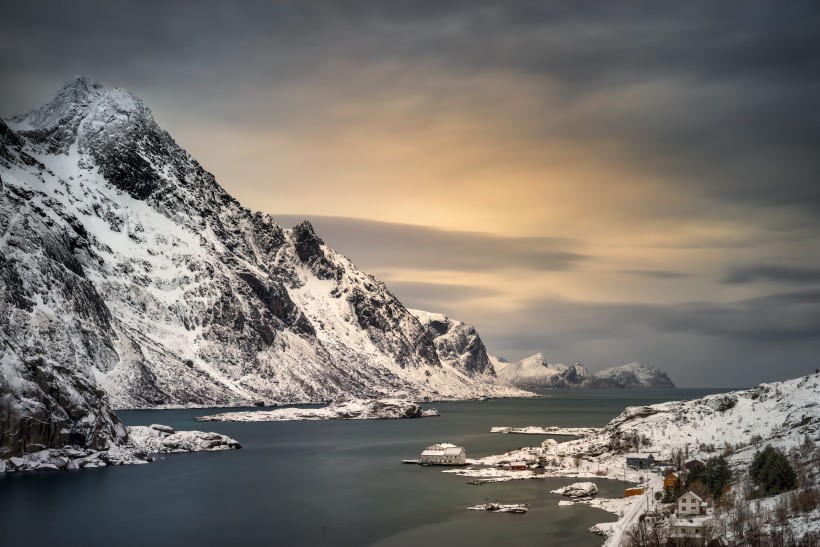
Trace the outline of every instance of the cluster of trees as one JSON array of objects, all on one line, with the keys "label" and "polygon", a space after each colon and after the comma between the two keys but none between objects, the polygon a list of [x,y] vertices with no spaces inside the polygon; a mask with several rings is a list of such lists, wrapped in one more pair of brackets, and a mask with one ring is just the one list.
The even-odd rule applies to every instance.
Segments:
[{"label": "cluster of trees", "polygon": [[771,445],[767,445],[762,452],[757,450],[749,469],[749,476],[758,488],[758,494],[763,497],[774,495],[794,489],[797,484],[797,475],[786,456],[779,450],[774,449]]},{"label": "cluster of trees", "polygon": [[720,498],[725,488],[732,480],[733,476],[727,460],[724,456],[720,455],[708,459],[705,465],[697,464],[687,473],[686,484],[687,488],[699,494],[710,494],[716,501]]}]

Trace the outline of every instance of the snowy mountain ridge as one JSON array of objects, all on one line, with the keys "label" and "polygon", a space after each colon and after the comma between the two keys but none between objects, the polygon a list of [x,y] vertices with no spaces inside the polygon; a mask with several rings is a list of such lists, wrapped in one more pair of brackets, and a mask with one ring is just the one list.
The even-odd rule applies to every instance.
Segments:
[{"label": "snowy mountain ridge", "polygon": [[635,363],[610,368],[598,373],[592,373],[579,363],[570,366],[559,363],[549,363],[542,353],[538,353],[513,363],[491,355],[490,360],[494,367],[499,378],[514,386],[522,388],[628,388],[655,387],[676,387],[665,373],[654,367],[648,367]]},{"label": "snowy mountain ridge", "polygon": [[[12,432],[13,439],[0,438],[0,447],[21,450],[19,431],[68,408],[67,427],[34,435],[46,445],[85,422],[111,424],[83,430],[105,444],[122,438],[118,423],[96,385],[105,389],[113,407],[204,406],[318,402],[344,397],[376,398],[387,396],[424,400],[527,395],[497,382],[491,373],[483,374],[480,338],[468,349],[478,356],[474,366],[440,357],[430,333],[380,282],[325,245],[307,221],[285,230],[268,215],[249,211],[225,192],[213,178],[156,123],[149,109],[131,93],[79,77],[66,84],[48,104],[0,125],[0,403],[3,407],[0,430]],[[75,405],[55,404],[38,374],[47,369],[83,387]]]},{"label": "snowy mountain ridge", "polygon": [[675,385],[666,373],[654,367],[649,367],[635,362],[623,365],[609,368],[594,374],[598,378],[612,380],[627,388],[653,387],[662,388],[674,388]]}]

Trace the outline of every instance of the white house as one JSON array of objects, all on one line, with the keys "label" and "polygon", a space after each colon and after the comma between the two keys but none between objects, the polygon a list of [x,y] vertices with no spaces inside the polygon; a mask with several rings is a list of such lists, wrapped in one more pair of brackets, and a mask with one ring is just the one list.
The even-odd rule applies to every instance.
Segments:
[{"label": "white house", "polygon": [[710,517],[693,517],[695,518],[677,519],[673,520],[672,525],[672,530],[670,536],[670,540],[684,541],[687,544],[705,544],[707,537],[707,530],[711,523]]},{"label": "white house", "polygon": [[679,517],[704,514],[706,509],[707,504],[701,497],[690,491],[688,491],[677,499],[677,514]]},{"label": "white house", "polygon": [[458,447],[449,443],[440,443],[428,447],[422,452],[419,459],[419,463],[423,465],[466,465],[466,453],[464,447]]}]

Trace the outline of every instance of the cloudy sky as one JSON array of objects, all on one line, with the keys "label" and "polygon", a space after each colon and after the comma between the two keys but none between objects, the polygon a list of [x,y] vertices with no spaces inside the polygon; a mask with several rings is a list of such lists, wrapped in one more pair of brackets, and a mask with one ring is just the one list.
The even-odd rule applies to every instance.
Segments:
[{"label": "cloudy sky", "polygon": [[371,1],[185,2],[6,2],[0,20],[0,117],[21,113],[44,103],[71,75],[84,74],[134,92],[148,104],[159,123],[247,207],[273,213],[285,227],[308,217],[326,242],[381,279],[407,306],[439,311],[477,326],[490,352],[515,360],[541,350],[553,362],[584,362],[592,371],[636,360],[665,370],[682,386],[742,386],[800,375],[820,367],[820,4],[816,2],[593,2]]}]

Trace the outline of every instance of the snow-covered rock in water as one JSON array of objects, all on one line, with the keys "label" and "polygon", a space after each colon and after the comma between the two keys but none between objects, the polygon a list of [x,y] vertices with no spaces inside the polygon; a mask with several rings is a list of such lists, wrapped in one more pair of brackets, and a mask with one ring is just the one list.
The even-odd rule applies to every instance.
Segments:
[{"label": "snow-covered rock in water", "polygon": [[50,103],[0,125],[0,337],[3,341],[0,388],[0,431],[13,433],[0,439],[0,458],[40,446],[58,448],[72,443],[95,448],[125,442],[126,433],[104,402],[103,389],[115,408],[140,408],[322,402],[348,396],[367,398],[393,397],[432,400],[522,395],[520,391],[501,384],[482,365],[480,348],[467,329],[454,325],[448,350],[457,351],[464,340],[464,359],[440,358],[431,333],[378,281],[326,246],[307,221],[285,230],[268,215],[247,210],[234,199],[156,123],[148,107],[126,90],[106,87],[88,78],[76,78],[63,87]]},{"label": "snow-covered rock in water", "polygon": [[632,363],[606,369],[594,374],[598,378],[611,380],[625,388],[674,388],[675,385],[666,373],[654,367],[650,367],[634,362]]},{"label": "snow-covered rock in water", "polygon": [[357,400],[334,404],[321,408],[286,408],[264,411],[229,412],[206,416],[196,417],[196,421],[211,422],[225,422],[229,421],[244,422],[277,421],[355,419],[389,419],[416,418],[439,415],[435,409],[431,409],[434,413],[423,411],[418,404],[410,401],[390,399],[380,399],[378,400]]},{"label": "snow-covered rock in water", "polygon": [[575,502],[567,500],[561,500],[558,502],[558,506],[574,506],[575,504]]},{"label": "snow-covered rock in water", "polygon": [[168,426],[159,426],[155,425],[148,426],[132,426],[128,428],[131,441],[136,448],[146,453],[165,453],[211,451],[221,451],[241,448],[240,443],[230,437],[213,432],[191,431],[182,431],[176,432]]},{"label": "snow-covered rock in water", "polygon": [[552,491],[550,492],[574,498],[587,497],[598,493],[598,488],[593,482],[578,482]]},{"label": "snow-covered rock in water", "polygon": [[429,408],[431,409],[422,410],[422,417],[435,417],[440,416],[440,414],[437,409],[433,408]]},{"label": "snow-covered rock in water", "polygon": [[523,513],[527,512],[529,508],[529,504],[510,504],[490,503],[486,503],[466,508],[469,510],[475,510],[505,513]]}]

